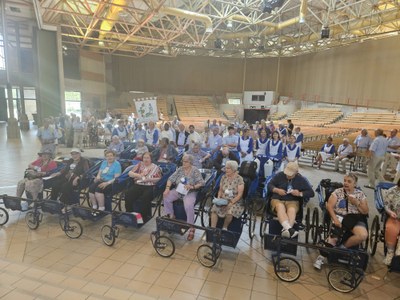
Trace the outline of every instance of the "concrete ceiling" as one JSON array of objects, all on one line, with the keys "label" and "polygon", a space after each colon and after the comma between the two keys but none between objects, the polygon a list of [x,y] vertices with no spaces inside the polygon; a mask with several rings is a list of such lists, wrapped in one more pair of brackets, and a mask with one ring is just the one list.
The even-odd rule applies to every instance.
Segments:
[{"label": "concrete ceiling", "polygon": [[[23,11],[28,15],[33,12],[32,3],[36,10],[36,17],[42,26],[60,26],[64,45],[69,48],[74,47],[104,53],[140,57],[150,54],[167,56],[188,55],[223,57],[263,57],[294,56],[372,39],[384,38],[398,34],[400,29],[400,0],[283,0],[283,5],[270,13],[263,13],[262,8],[263,0],[97,0],[34,0],[30,1],[16,0],[6,0],[7,6],[32,7]],[[329,28],[329,38],[321,38],[322,27]],[[7,11],[8,16],[16,18],[15,13]]]}]

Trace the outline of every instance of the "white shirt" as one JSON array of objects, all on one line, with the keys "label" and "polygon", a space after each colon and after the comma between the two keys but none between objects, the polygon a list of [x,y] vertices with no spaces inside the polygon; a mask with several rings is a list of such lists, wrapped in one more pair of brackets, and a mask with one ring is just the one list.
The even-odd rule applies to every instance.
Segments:
[{"label": "white shirt", "polygon": [[163,130],[160,135],[160,139],[159,137],[160,141],[162,138],[168,138],[169,141],[174,141],[174,138],[172,132],[168,130],[168,131]]},{"label": "white shirt", "polygon": [[338,154],[341,156],[346,156],[352,153],[353,153],[353,149],[351,145],[349,144],[348,143],[347,147],[343,144],[341,144],[338,148]]},{"label": "white shirt", "polygon": [[201,146],[202,140],[202,138],[200,134],[195,131],[193,133],[189,134],[188,138],[189,148],[190,149],[192,148],[195,143],[199,143]]}]

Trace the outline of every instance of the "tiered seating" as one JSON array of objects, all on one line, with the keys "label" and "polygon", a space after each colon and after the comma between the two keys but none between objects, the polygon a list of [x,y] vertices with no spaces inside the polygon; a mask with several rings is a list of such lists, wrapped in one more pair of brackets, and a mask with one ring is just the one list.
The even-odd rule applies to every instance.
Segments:
[{"label": "tiered seating", "polygon": [[187,126],[191,124],[195,126],[197,130],[201,131],[204,127],[207,120],[211,121],[214,119],[220,120],[226,123],[226,119],[221,117],[218,111],[211,102],[208,97],[200,96],[174,96],[175,105],[179,119],[181,120],[181,122]]},{"label": "tiered seating", "polygon": [[[326,143],[326,139],[329,135],[322,139],[310,140],[309,140],[303,143],[302,148],[307,152],[319,152],[322,146]],[[347,137],[352,145],[355,139],[360,133],[360,131],[357,132],[349,132],[341,134],[335,135],[331,135],[333,139],[333,145],[334,143],[336,149],[338,148],[341,143],[342,145],[343,139]]]},{"label": "tiered seating", "polygon": [[386,131],[390,131],[391,129],[400,127],[400,118],[394,113],[384,113],[357,112],[348,116],[342,120],[334,124],[327,125],[330,127],[362,129],[363,128],[370,130],[374,130],[375,129],[380,128]]},{"label": "tiered seating", "polygon": [[235,111],[231,110],[227,110],[223,112],[225,116],[226,116],[228,120],[233,121],[236,119],[237,115]]},{"label": "tiered seating", "polygon": [[168,113],[167,98],[164,96],[158,96],[157,99],[157,107],[159,111],[163,113],[165,122],[166,121],[169,121]]},{"label": "tiered seating", "polygon": [[[349,134],[350,130],[349,129],[335,128],[317,127],[313,126],[301,126],[301,130],[304,135],[304,142],[323,141],[329,136],[335,137],[338,136],[343,136],[347,134]],[[295,126],[297,125],[296,123]]]},{"label": "tiered seating", "polygon": [[135,105],[132,105],[132,107],[126,108],[116,108],[112,110],[112,114],[113,112],[114,116],[119,116],[119,114],[121,118],[128,118],[126,117],[132,114],[130,113],[135,113],[136,115],[136,110]]},{"label": "tiered seating", "polygon": [[287,116],[287,114],[283,112],[278,112],[271,115],[271,120],[274,121],[280,120],[286,118]]},{"label": "tiered seating", "polygon": [[295,125],[304,126],[322,126],[333,123],[343,116],[343,113],[338,109],[323,108],[319,109],[302,109],[289,116],[288,119],[291,119]]}]

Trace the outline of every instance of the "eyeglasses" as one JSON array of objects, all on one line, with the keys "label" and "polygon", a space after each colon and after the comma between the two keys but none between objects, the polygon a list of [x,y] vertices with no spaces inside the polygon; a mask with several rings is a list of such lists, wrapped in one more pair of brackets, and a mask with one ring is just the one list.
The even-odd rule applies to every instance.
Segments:
[{"label": "eyeglasses", "polygon": [[182,160],[182,162],[187,162],[187,163],[191,161],[187,160]]}]

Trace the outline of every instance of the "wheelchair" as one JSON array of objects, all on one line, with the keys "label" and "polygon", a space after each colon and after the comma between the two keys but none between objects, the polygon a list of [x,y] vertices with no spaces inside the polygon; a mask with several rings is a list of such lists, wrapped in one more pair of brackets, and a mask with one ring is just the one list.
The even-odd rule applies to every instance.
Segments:
[{"label": "wheelchair", "polygon": [[323,215],[323,220],[321,225],[320,220],[318,207],[314,208],[311,216],[311,209],[307,207],[306,220],[306,227],[309,229],[306,231],[310,233],[306,235],[306,244],[311,240],[314,245],[320,240],[324,240],[328,237],[328,233],[331,220],[326,210],[326,203],[334,190],[338,188],[342,188],[343,184],[340,182],[333,182],[329,179],[322,179],[315,190],[318,196],[318,203]]},{"label": "wheelchair", "polygon": [[393,183],[385,182],[381,182],[376,186],[374,194],[374,200],[376,208],[380,214],[380,216],[376,215],[373,219],[371,229],[369,233],[369,253],[371,256],[375,255],[377,248],[378,242],[382,242],[384,245],[384,254],[386,255],[387,250],[385,240],[385,228],[387,217],[388,217],[385,210],[383,195],[383,192],[396,185]]},{"label": "wheelchair", "polygon": [[[271,194],[268,190],[268,185],[270,181],[274,175],[270,175],[265,181],[264,194],[265,204],[262,216],[260,227],[260,237],[264,239],[264,248],[266,249],[275,251],[276,249],[271,242],[271,235],[280,235],[281,233],[282,227],[277,218],[275,214],[271,209]],[[305,230],[306,240],[309,233],[310,227],[303,224],[303,220],[304,208],[310,199],[306,198],[302,198],[299,204],[299,210],[296,215],[294,229],[298,231]],[[297,251],[297,247],[290,247],[290,245],[288,249],[283,248],[282,251],[289,254],[296,255]],[[307,181],[311,188],[311,184]],[[294,240],[298,240],[297,236]],[[267,226],[268,228],[268,235],[267,232]]]},{"label": "wheelchair", "polygon": [[[312,219],[310,219],[311,216],[309,208],[307,211],[306,218],[306,227],[310,227],[308,231],[310,234],[308,237],[306,234],[306,242],[309,242],[310,237],[314,245],[320,241],[324,241],[328,238],[331,225],[331,219],[326,209],[326,204],[329,198],[333,191],[344,186],[339,182],[333,182],[329,179],[322,179],[316,189],[317,195],[318,193],[319,206],[323,214],[323,219],[322,224],[319,224],[319,211],[317,207],[314,208],[312,216]],[[360,245],[360,248],[367,251],[369,241],[369,237],[364,243]],[[368,229],[368,222],[367,224],[367,231]],[[350,234],[347,238],[351,236]],[[359,189],[358,187],[355,188]]]}]

